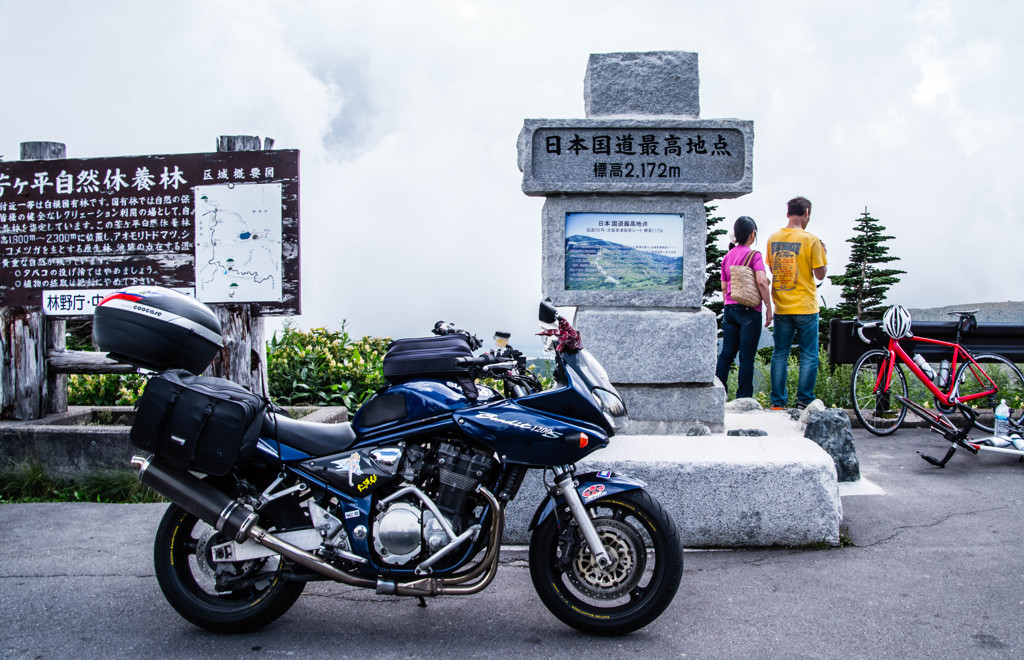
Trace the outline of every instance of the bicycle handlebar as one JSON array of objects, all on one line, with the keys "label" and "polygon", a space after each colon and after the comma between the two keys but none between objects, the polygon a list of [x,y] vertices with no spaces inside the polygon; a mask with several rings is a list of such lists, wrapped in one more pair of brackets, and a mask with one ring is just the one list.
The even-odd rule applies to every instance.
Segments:
[{"label": "bicycle handlebar", "polygon": [[864,323],[858,319],[854,319],[854,326],[853,331],[863,343],[872,344],[871,340],[867,339],[864,334],[864,329],[877,327],[882,323],[877,321],[875,322]]}]

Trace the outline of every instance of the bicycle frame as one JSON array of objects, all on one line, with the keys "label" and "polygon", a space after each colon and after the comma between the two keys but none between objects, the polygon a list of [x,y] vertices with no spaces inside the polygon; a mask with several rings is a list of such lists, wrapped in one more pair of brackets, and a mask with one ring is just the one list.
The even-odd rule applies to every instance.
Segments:
[{"label": "bicycle frame", "polygon": [[[938,401],[947,406],[951,406],[994,394],[998,391],[998,387],[994,381],[974,358],[968,350],[957,342],[948,342],[920,337],[909,337],[911,341],[926,343],[947,347],[953,350],[953,357],[950,367],[950,379],[948,385],[948,392],[942,392],[917,365],[896,339],[890,338],[888,346],[889,356],[884,374],[880,372],[875,387],[875,392],[888,390],[891,384],[892,372],[898,357],[910,370],[930,391]],[[959,362],[963,362],[963,357],[971,363],[970,370],[986,390],[963,397],[952,397],[957,385],[955,376]]]},{"label": "bicycle frame", "polygon": [[[943,469],[959,448],[965,449],[971,453],[990,452],[1015,455],[1024,463],[1024,449],[1018,449],[1016,441],[1011,441],[1009,446],[993,446],[990,440],[972,441],[969,434],[977,418],[976,413],[968,407],[961,404],[956,404],[969,422],[962,430],[958,428],[943,415],[926,409],[914,402],[896,394],[897,400],[928,423],[932,431],[938,433],[951,443],[947,452],[941,460],[919,451],[917,453],[930,464]],[[1010,427],[1017,435],[1024,431],[1024,427],[1011,423]]]}]

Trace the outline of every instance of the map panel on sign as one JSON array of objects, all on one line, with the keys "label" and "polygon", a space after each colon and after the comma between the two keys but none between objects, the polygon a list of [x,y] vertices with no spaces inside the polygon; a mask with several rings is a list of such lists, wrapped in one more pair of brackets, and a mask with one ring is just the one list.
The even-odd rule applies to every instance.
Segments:
[{"label": "map panel on sign", "polygon": [[196,298],[204,302],[265,302],[282,300],[282,187],[280,183],[195,186],[195,244]]}]

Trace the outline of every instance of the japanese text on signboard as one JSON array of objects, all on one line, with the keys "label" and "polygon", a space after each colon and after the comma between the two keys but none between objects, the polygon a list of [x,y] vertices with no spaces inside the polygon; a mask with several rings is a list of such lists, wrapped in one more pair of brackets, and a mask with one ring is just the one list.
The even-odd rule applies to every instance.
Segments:
[{"label": "japanese text on signboard", "polygon": [[736,130],[656,129],[618,129],[577,127],[579,128],[539,129],[534,135],[534,153],[533,174],[539,179],[602,180],[615,179],[688,180],[699,170],[701,179],[708,176],[725,181],[737,180],[743,176],[745,163],[742,133]]}]

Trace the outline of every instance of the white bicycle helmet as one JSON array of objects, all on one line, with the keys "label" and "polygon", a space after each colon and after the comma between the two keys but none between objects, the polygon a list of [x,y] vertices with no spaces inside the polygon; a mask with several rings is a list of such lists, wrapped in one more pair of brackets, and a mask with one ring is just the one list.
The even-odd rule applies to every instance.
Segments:
[{"label": "white bicycle helmet", "polygon": [[911,335],[911,315],[902,305],[895,305],[886,310],[883,316],[882,322],[884,331],[891,337],[897,340]]}]

